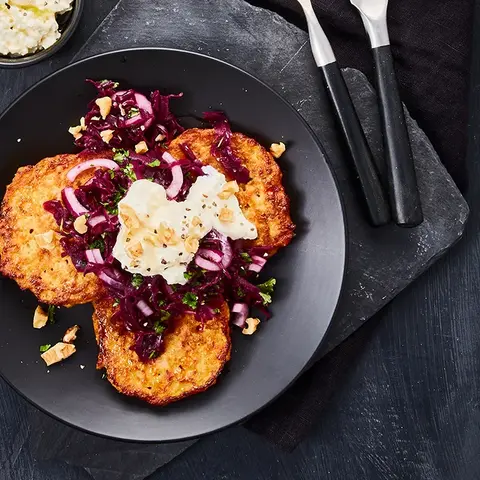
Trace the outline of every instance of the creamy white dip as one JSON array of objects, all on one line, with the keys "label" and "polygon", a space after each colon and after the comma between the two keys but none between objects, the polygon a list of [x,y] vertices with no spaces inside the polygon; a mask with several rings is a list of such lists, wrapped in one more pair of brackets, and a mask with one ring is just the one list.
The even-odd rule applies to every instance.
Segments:
[{"label": "creamy white dip", "polygon": [[112,254],[121,263],[123,268],[133,273],[138,273],[144,276],[162,275],[169,284],[186,284],[184,274],[198,249],[198,241],[213,229],[218,231],[234,240],[239,239],[257,239],[257,230],[254,224],[247,220],[240,208],[236,194],[225,195],[225,190],[228,186],[224,175],[211,166],[201,168],[206,175],[197,178],[184,202],[171,201],[167,199],[166,192],[162,186],[148,180],[138,180],[133,183],[125,196],[119,203],[119,216],[121,227]]},{"label": "creamy white dip", "polygon": [[71,7],[73,0],[0,0],[0,55],[17,55],[21,56],[33,53],[41,49],[50,48],[60,37],[59,26],[55,15],[68,11]]}]

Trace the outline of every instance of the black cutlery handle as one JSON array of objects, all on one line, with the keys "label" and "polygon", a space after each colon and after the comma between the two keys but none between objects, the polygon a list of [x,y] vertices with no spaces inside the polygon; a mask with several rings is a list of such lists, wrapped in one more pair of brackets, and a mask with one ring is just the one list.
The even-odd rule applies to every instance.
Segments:
[{"label": "black cutlery handle", "polygon": [[393,57],[389,45],[372,49],[375,64],[377,89],[379,98],[379,104],[384,136],[385,155],[388,175],[390,202],[392,207],[393,220],[400,226],[413,227],[422,223],[423,217],[414,164],[402,103],[400,97],[395,73]]},{"label": "black cutlery handle", "polygon": [[340,125],[355,166],[367,206],[371,222],[375,227],[387,224],[390,219],[390,210],[373,158],[343,76],[337,62],[320,67]]}]

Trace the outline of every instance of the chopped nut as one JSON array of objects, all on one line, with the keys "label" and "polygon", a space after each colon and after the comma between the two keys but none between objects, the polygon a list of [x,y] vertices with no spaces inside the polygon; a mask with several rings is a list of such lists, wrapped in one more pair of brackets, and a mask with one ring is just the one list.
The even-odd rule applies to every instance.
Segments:
[{"label": "chopped nut", "polygon": [[130,259],[138,259],[143,253],[144,252],[142,244],[138,241],[136,243],[130,244],[126,247],[126,252]]},{"label": "chopped nut", "polygon": [[152,246],[157,247],[161,246],[163,242],[161,240],[158,236],[159,235],[149,234],[145,235],[143,240],[147,243],[151,244]]},{"label": "chopped nut", "polygon": [[280,143],[272,143],[270,149],[270,153],[277,159],[281,157],[284,152],[285,152],[286,148],[285,144],[282,142],[278,142]]},{"label": "chopped nut", "polygon": [[37,329],[43,328],[47,323],[48,321],[48,315],[43,309],[41,306],[37,306],[37,307],[34,314],[33,321],[33,327]]},{"label": "chopped nut", "polygon": [[81,117],[80,120],[80,126],[82,131],[85,131],[86,129],[85,117]]},{"label": "chopped nut", "polygon": [[60,342],[42,354],[40,355],[45,362],[47,366],[57,363],[71,356],[76,350],[75,345],[66,343]]},{"label": "chopped nut", "polygon": [[156,142],[160,142],[164,140],[165,140],[166,136],[163,134],[159,134],[155,139]]},{"label": "chopped nut", "polygon": [[139,219],[136,214],[135,210],[127,204],[122,204],[119,210],[119,216],[122,221],[126,227],[130,230],[134,230],[140,228],[141,224]]},{"label": "chopped nut", "polygon": [[88,230],[87,223],[87,217],[86,215],[82,215],[78,217],[75,220],[73,225],[75,230],[80,234],[85,234]]},{"label": "chopped nut", "polygon": [[135,145],[135,152],[139,154],[142,154],[148,152],[148,147],[145,141],[142,141]]},{"label": "chopped nut", "polygon": [[37,244],[41,249],[50,250],[54,249],[56,247],[53,243],[54,234],[53,230],[50,230],[44,233],[35,235],[35,240]]},{"label": "chopped nut", "polygon": [[77,125],[79,126],[71,127],[68,130],[68,131],[74,138],[76,140],[82,137],[82,133],[81,132],[82,128],[81,125]]},{"label": "chopped nut", "polygon": [[108,144],[113,137],[114,131],[115,130],[108,129],[106,130],[102,130],[104,131],[100,132],[100,135],[103,141]]},{"label": "chopped nut", "polygon": [[159,228],[158,231],[159,239],[163,244],[170,245],[175,245],[179,243],[179,239],[174,229],[170,227],[168,227],[165,223],[161,223]]},{"label": "chopped nut", "polygon": [[222,190],[218,195],[219,199],[225,200],[229,199],[231,196],[239,191],[239,189],[238,185],[236,181],[229,181],[231,182],[227,182],[223,187]]},{"label": "chopped nut", "polygon": [[198,216],[194,216],[191,223],[192,226],[195,227],[199,225],[201,225],[201,220]]},{"label": "chopped nut", "polygon": [[100,98],[95,101],[96,105],[99,107],[101,116],[104,121],[110,112],[112,107],[112,100],[110,97],[106,96],[101,98]]},{"label": "chopped nut", "polygon": [[62,341],[65,343],[72,343],[76,340],[77,336],[76,335],[80,328],[79,325],[75,325],[69,328],[68,328],[63,337]]},{"label": "chopped nut", "polygon": [[260,320],[257,318],[247,318],[246,322],[247,326],[247,327],[242,330],[243,335],[252,335],[256,331],[259,324],[260,324]]},{"label": "chopped nut", "polygon": [[94,121],[99,121],[100,119],[100,117],[96,116],[91,117],[91,120]]},{"label": "chopped nut", "polygon": [[222,208],[220,211],[219,216],[219,220],[222,222],[233,222],[234,218],[234,212],[231,210],[227,208]]},{"label": "chopped nut", "polygon": [[199,240],[197,237],[193,236],[188,236],[185,241],[185,248],[188,253],[196,253],[199,247]]}]

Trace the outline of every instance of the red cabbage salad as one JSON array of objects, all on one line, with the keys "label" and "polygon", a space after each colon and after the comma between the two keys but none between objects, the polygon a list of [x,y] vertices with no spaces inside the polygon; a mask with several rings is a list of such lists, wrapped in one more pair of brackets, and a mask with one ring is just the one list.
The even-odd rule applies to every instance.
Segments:
[{"label": "red cabbage salad", "polygon": [[[251,246],[251,242],[233,240],[212,229],[200,242],[193,260],[186,266],[185,283],[169,285],[161,275],[144,276],[126,271],[112,254],[120,228],[117,203],[124,198],[133,181],[147,179],[164,187],[170,201],[183,201],[196,179],[204,174],[201,163],[187,144],[181,144],[182,158],[174,158],[168,151],[168,143],[185,130],[170,110],[170,101],[183,95],[164,95],[154,90],[148,97],[134,90],[121,90],[116,82],[105,80],[98,82],[89,81],[98,89],[98,95],[88,106],[88,111],[78,127],[70,128],[77,146],[89,155],[88,160],[71,169],[66,176],[72,184],[82,172],[91,171],[92,177],[77,189],[70,185],[62,191],[61,200],[46,201],[44,208],[53,215],[61,233],[60,241],[64,256],[69,256],[78,272],[95,274],[103,283],[118,308],[114,319],[135,335],[134,350],[143,362],[162,354],[163,334],[171,318],[188,313],[196,315],[200,329],[205,321],[213,318],[225,301],[232,311],[232,322],[243,329],[252,308],[259,310],[268,318],[268,309],[275,284],[275,278],[259,284],[257,278],[264,265],[271,250],[270,246]],[[249,173],[232,151],[231,142],[232,133],[227,119],[222,112],[207,112],[204,118],[215,128],[216,136],[212,151],[230,177],[240,183],[248,183]]]}]

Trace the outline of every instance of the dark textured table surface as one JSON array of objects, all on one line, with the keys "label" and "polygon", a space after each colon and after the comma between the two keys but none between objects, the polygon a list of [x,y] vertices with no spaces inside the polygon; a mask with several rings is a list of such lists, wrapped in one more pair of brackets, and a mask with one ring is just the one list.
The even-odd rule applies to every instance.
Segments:
[{"label": "dark textured table surface", "polygon": [[[479,134],[480,130],[480,63],[474,61],[472,71],[469,161],[470,185],[467,198],[473,210],[465,238],[449,253],[364,327],[371,331],[370,338],[358,360],[349,370],[346,378],[311,435],[291,454],[284,453],[243,428],[237,427],[203,439],[151,477],[155,479],[185,480],[276,479],[420,479],[435,480],[454,479],[471,480],[480,478],[480,462],[478,438],[480,431],[480,387],[477,383],[480,372],[480,297],[476,288],[480,279],[479,246],[480,217],[476,208],[480,200]],[[0,389],[5,410],[0,412],[0,479],[77,480],[91,478],[84,470],[55,461],[35,462],[25,445],[26,439],[15,434],[18,424],[23,422],[28,405],[2,383]],[[69,61],[116,4],[116,0],[102,0],[102,2],[88,1],[82,27],[72,42],[53,60],[28,70],[28,77],[19,70],[15,82],[6,82],[7,74],[0,71],[1,102],[4,106],[28,85]],[[477,25],[480,21],[480,2],[477,2]],[[480,49],[475,47],[473,57],[477,59]]]}]

